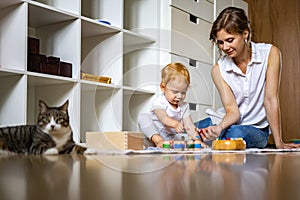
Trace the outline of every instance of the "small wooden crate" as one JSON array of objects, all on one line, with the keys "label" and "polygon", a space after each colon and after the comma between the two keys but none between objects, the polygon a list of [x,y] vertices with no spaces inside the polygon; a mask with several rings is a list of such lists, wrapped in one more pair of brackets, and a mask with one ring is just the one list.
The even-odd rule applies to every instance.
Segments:
[{"label": "small wooden crate", "polygon": [[87,132],[86,135],[86,141],[87,145],[89,148],[93,148],[99,150],[142,150],[143,148],[143,144],[144,134],[140,132],[135,132],[124,131],[120,132]]}]

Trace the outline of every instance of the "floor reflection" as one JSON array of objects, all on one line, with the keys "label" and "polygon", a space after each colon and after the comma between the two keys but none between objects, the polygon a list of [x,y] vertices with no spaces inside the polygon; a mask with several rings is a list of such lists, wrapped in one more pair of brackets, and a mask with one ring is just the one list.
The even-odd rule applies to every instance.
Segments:
[{"label": "floor reflection", "polygon": [[300,161],[300,153],[262,153],[256,154],[234,153],[207,153],[205,154],[165,154],[143,155],[114,155],[76,156],[65,155],[55,156],[40,156],[0,155],[0,191],[1,199],[8,200],[31,199],[53,199],[76,200],[82,199],[86,200],[93,199],[141,199],[145,200],[162,199],[252,199],[258,200],[271,199],[300,199],[300,193],[298,189],[300,185],[300,174],[298,168]]},{"label": "floor reflection", "polygon": [[73,169],[76,163],[78,164],[86,159],[84,157],[70,156],[33,156],[13,155],[11,156],[0,156],[0,189],[1,199],[6,200],[14,199],[18,200],[23,199],[69,199],[73,197],[74,191],[74,187],[78,189],[79,179],[72,177],[75,175]]}]

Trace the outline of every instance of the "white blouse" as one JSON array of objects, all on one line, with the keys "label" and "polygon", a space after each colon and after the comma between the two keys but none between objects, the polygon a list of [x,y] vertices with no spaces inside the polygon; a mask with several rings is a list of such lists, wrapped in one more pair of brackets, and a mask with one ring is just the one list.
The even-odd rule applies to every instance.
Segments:
[{"label": "white blouse", "polygon": [[229,86],[233,92],[238,106],[240,111],[240,125],[252,125],[258,128],[265,128],[268,124],[266,113],[264,106],[264,100],[266,79],[266,75],[268,64],[268,59],[270,51],[272,44],[258,43],[251,42],[252,52],[252,56],[251,60],[248,64],[246,73],[244,75],[242,72],[233,61],[232,58],[225,56],[221,57],[218,61],[219,66],[221,74],[224,80]]}]

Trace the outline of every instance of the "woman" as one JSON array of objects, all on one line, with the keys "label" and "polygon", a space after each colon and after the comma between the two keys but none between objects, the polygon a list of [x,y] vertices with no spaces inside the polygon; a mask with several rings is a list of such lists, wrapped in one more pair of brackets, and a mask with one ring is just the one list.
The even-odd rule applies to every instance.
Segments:
[{"label": "woman", "polygon": [[210,40],[217,45],[219,49],[224,55],[220,57],[217,63],[212,69],[212,78],[217,88],[226,112],[221,122],[215,126],[210,126],[202,130],[201,136],[205,140],[212,140],[218,137],[223,138],[243,138],[247,144],[247,148],[264,148],[267,144],[270,129],[274,138],[276,148],[293,148],[300,147],[299,145],[283,143],[281,135],[281,127],[279,97],[279,88],[281,68],[281,57],[280,50],[276,47],[270,44],[258,43],[251,42],[251,31],[249,21],[243,9],[232,7],[228,7],[221,12],[213,24],[210,35]]}]

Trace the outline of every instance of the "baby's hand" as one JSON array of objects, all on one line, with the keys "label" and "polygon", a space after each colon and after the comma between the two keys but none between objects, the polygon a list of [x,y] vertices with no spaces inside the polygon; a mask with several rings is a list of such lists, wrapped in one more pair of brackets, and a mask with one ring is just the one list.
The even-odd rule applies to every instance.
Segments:
[{"label": "baby's hand", "polygon": [[179,133],[185,132],[184,131],[184,126],[182,121],[181,121],[177,123],[175,127],[174,127],[176,132]]},{"label": "baby's hand", "polygon": [[163,140],[159,142],[156,144],[156,147],[160,148],[164,147],[163,146],[164,141]]}]

